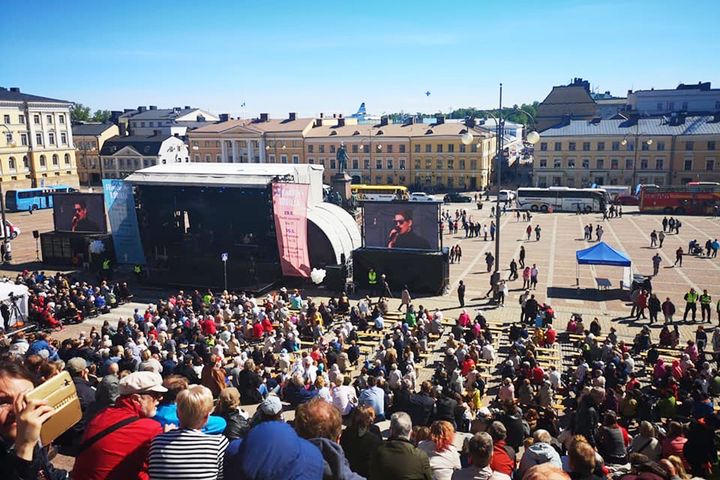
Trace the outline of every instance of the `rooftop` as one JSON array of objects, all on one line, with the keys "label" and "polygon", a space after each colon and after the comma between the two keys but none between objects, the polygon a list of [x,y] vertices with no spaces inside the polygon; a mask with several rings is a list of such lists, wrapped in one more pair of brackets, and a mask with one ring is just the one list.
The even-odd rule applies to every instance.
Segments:
[{"label": "rooftop", "polygon": [[56,99],[23,93],[22,93],[18,87],[4,88],[6,87],[0,87],[0,101],[13,102],[29,102],[52,103],[72,104],[72,102],[64,100]]},{"label": "rooftop", "polygon": [[103,145],[100,155],[112,155],[121,149],[127,146],[131,146],[135,150],[144,155],[157,155],[163,142],[170,138],[175,138],[170,135],[164,135],[142,136],[137,135],[129,136],[118,136],[107,139]]},{"label": "rooftop", "polygon": [[95,136],[100,135],[115,125],[112,123],[103,123],[95,122],[93,123],[77,123],[72,125],[72,132],[74,136]]},{"label": "rooftop", "polygon": [[586,136],[597,135],[620,136],[640,134],[644,135],[667,136],[720,134],[720,121],[717,116],[709,115],[689,116],[684,118],[680,116],[675,117],[679,121],[672,121],[672,116],[635,119],[616,118],[610,119],[572,120],[568,123],[554,126],[543,131],[543,137],[567,136]]}]

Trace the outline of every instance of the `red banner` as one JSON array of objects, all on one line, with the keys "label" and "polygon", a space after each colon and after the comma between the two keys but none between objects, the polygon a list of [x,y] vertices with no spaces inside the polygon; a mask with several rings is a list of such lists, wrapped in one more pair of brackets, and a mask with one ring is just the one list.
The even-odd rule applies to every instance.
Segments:
[{"label": "red banner", "polygon": [[274,219],[278,246],[283,275],[288,276],[309,277],[311,269],[307,244],[307,203],[309,191],[309,185],[292,183],[274,183],[272,187]]}]

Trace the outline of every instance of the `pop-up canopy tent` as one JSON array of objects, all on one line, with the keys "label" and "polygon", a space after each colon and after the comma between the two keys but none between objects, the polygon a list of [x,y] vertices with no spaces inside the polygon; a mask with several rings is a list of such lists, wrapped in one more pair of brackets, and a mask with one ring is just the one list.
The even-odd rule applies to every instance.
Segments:
[{"label": "pop-up canopy tent", "polygon": [[628,280],[630,276],[631,259],[627,255],[612,248],[604,242],[601,242],[589,248],[577,251],[576,253],[577,269],[577,283],[579,286],[579,265],[603,265],[625,267],[624,275],[623,276],[625,285],[629,285]]}]

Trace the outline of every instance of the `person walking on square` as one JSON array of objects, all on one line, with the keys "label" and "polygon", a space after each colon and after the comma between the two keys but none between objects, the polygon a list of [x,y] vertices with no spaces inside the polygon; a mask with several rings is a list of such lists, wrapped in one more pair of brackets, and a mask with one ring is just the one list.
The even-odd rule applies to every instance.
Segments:
[{"label": "person walking on square", "polygon": [[485,260],[487,267],[487,272],[490,272],[494,264],[495,259],[493,255],[489,252],[488,251],[485,255]]},{"label": "person walking on square", "polygon": [[672,318],[675,313],[676,309],[669,297],[666,297],[666,300],[662,304],[661,308],[664,316],[665,324],[672,323]]},{"label": "person walking on square", "polygon": [[494,241],[495,237],[496,227],[494,221],[491,221],[490,227],[490,231],[491,241]]},{"label": "person walking on square", "polygon": [[674,229],[675,225],[675,219],[672,217],[670,217],[668,221],[668,233],[672,233]]},{"label": "person walking on square", "polygon": [[535,263],[533,266],[530,272],[530,283],[532,287],[533,290],[535,290],[537,286],[538,280],[539,271]]},{"label": "person walking on square", "polygon": [[661,248],[663,247],[663,243],[665,239],[665,233],[663,232],[659,232],[658,235],[659,244],[659,248]]},{"label": "person walking on square", "polygon": [[650,247],[656,247],[657,245],[658,236],[656,231],[654,230],[653,229],[650,235]]},{"label": "person walking on square", "polygon": [[679,230],[682,225],[682,224],[679,219],[676,219],[675,224],[675,231],[676,235],[679,235]]},{"label": "person walking on square", "polygon": [[537,226],[536,224],[535,231],[536,241],[540,241],[541,235],[541,228],[539,224]]},{"label": "person walking on square", "polygon": [[648,300],[648,307],[650,322],[651,324],[655,324],[658,319],[658,314],[661,310],[661,303],[656,294],[651,294]]},{"label": "person walking on square", "polygon": [[658,253],[657,253],[652,257],[653,271],[653,276],[657,276],[659,272],[659,269],[662,259]]},{"label": "person walking on square", "polygon": [[525,260],[526,252],[524,246],[522,246],[520,247],[519,258],[519,265],[521,268],[525,268]]},{"label": "person walking on square", "polygon": [[455,256],[456,262],[459,263],[461,259],[462,255],[462,250],[460,245],[459,244],[454,248],[456,249]]},{"label": "person walking on square", "polygon": [[529,242],[532,231],[532,226],[530,225],[528,225],[526,229],[527,238],[527,242],[528,240]]},{"label": "person walking on square", "polygon": [[701,308],[701,314],[703,322],[711,323],[711,307],[712,297],[708,293],[707,289],[703,289],[703,294],[699,297]]},{"label": "person walking on square", "polygon": [[643,320],[647,318],[645,315],[645,310],[648,305],[648,293],[643,289],[637,298],[637,307],[636,311],[635,320],[639,320],[642,315]]},{"label": "person walking on square", "polygon": [[685,294],[684,299],[686,302],[686,306],[683,318],[683,321],[687,321],[688,312],[692,311],[692,321],[695,322],[696,320],[696,312],[698,296],[697,292],[692,288]]},{"label": "person walking on square", "polygon": [[459,284],[457,290],[458,300],[461,308],[465,306],[465,291],[466,287],[463,281],[461,280],[460,279]]},{"label": "person walking on square", "polygon": [[596,239],[599,243],[602,239],[602,237],[604,233],[604,229],[603,229],[602,225],[597,225],[596,232]]},{"label": "person walking on square", "polygon": [[666,217],[664,217],[662,221],[663,231],[664,233],[667,229],[668,225],[668,218]]},{"label": "person walking on square", "polygon": [[674,264],[674,266],[677,266],[679,262],[679,266],[682,267],[683,255],[683,251],[682,247],[678,247],[678,248],[675,253],[676,253],[676,260]]},{"label": "person walking on square", "polygon": [[510,270],[509,280],[511,281],[517,279],[518,277],[518,267],[516,262],[514,258],[511,261],[509,266]]},{"label": "person walking on square", "polygon": [[401,302],[398,308],[398,311],[402,311],[401,310],[404,305],[406,307],[406,311],[410,309],[409,308],[411,303],[411,298],[407,285],[404,285],[401,294]]}]

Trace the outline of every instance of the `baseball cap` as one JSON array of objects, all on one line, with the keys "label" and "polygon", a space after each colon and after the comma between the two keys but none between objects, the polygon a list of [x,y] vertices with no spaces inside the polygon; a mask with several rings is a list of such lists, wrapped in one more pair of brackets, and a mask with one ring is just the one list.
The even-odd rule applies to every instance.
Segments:
[{"label": "baseball cap", "polygon": [[161,376],[158,373],[150,371],[142,371],[138,372],[134,372],[121,379],[119,383],[119,392],[120,396],[133,394],[154,393],[163,393],[168,392],[166,388],[162,386],[163,381]]},{"label": "baseball cap", "polygon": [[259,406],[259,410],[266,416],[274,416],[279,414],[282,410],[282,404],[278,396],[273,395],[269,395]]},{"label": "baseball cap", "polygon": [[87,368],[87,364],[86,360],[80,357],[74,357],[69,359],[66,365],[66,368],[71,375],[79,375]]}]

